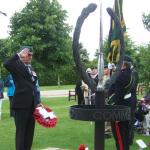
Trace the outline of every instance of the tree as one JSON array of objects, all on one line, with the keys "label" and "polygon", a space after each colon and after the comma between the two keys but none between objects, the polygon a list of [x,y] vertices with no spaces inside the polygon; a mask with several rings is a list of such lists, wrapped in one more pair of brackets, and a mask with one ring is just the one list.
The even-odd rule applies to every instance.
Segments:
[{"label": "tree", "polygon": [[85,48],[84,49],[82,43],[79,44],[79,48],[81,61],[85,66],[89,61],[89,54]]},{"label": "tree", "polygon": [[138,53],[139,67],[138,65],[139,69],[140,81],[146,85],[146,89],[147,91],[150,90],[150,85],[149,87],[150,81],[150,67],[149,63],[150,57],[150,44],[146,45],[148,46],[143,46],[139,47],[139,55]]},{"label": "tree", "polygon": [[15,14],[11,19],[11,30],[10,34],[12,42],[16,44],[14,44],[14,51],[20,47],[22,45],[32,45],[34,50],[34,58],[46,66],[55,69],[55,68],[68,62],[71,53],[70,52],[71,39],[69,36],[70,29],[71,29],[65,22],[67,16],[67,12],[64,10],[62,10],[61,6],[58,2],[57,0],[53,0],[51,3],[49,0],[30,0],[30,1],[26,6],[21,12]]},{"label": "tree", "polygon": [[10,45],[8,44],[10,44],[9,39],[0,39],[0,77],[2,75],[4,78],[8,72],[6,70],[3,66],[3,63],[10,54],[9,47],[10,49]]},{"label": "tree", "polygon": [[3,39],[1,39],[0,42],[0,64],[2,64],[2,62],[6,59],[8,52],[8,50],[5,45],[7,42],[7,40]]},{"label": "tree", "polygon": [[69,34],[71,30],[71,27],[67,24],[65,22],[67,17],[67,13],[64,9],[63,11],[61,5],[59,4],[57,0],[52,0],[51,2],[48,0],[30,0],[30,1],[20,12],[16,12],[12,18],[11,17],[11,22],[10,29],[11,27],[10,35],[10,39],[12,47],[12,51],[15,52],[23,45],[28,45],[33,46],[33,50],[34,56],[33,65],[38,74],[40,78],[40,82],[42,79],[42,83],[50,83],[54,84],[54,81],[57,82],[57,76],[61,73],[61,69],[60,69],[63,65],[68,64],[72,61],[71,42],[72,42],[70,37]]},{"label": "tree", "polygon": [[150,31],[150,14],[147,15],[145,14],[142,15],[142,20],[145,28],[149,31]]},{"label": "tree", "polygon": [[[109,63],[107,62],[108,52],[109,54],[108,47],[108,39],[104,39],[103,46],[104,62],[104,64],[105,64]],[[99,54],[99,49],[96,49],[95,53],[95,57],[92,62],[92,63],[96,68],[97,66]]]}]

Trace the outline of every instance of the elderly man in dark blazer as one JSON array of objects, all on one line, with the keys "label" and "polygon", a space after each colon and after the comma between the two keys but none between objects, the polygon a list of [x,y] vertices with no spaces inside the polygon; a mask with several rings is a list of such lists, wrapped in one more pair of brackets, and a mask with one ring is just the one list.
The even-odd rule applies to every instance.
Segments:
[{"label": "elderly man in dark blazer", "polygon": [[8,60],[4,63],[4,65],[8,71],[12,74],[16,88],[14,95],[14,97],[12,103],[12,108],[14,111],[14,117],[16,128],[16,150],[31,150],[32,143],[34,134],[35,122],[33,115],[34,109],[36,105],[35,99],[34,84],[35,82],[32,73],[31,63],[32,59],[32,52],[30,47],[26,46],[24,47],[23,47],[21,51],[13,56]]}]

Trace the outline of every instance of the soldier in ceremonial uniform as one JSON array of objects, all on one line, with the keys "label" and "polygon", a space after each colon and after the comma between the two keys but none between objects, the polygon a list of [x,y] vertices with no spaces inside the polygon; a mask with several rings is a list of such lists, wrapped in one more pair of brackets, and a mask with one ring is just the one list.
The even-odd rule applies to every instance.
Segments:
[{"label": "soldier in ceremonial uniform", "polygon": [[132,66],[130,57],[125,56],[124,59],[121,69],[121,71],[116,80],[114,84],[110,87],[109,92],[109,96],[113,95],[113,104],[116,105],[122,105],[127,106],[131,108],[131,119],[130,121],[122,121],[112,122],[112,131],[115,139],[117,150],[129,150],[129,146],[131,142],[131,129],[130,131],[131,125],[131,121],[133,119],[135,108],[136,101],[135,96],[135,91],[137,84],[137,80],[132,68],[130,67]]}]

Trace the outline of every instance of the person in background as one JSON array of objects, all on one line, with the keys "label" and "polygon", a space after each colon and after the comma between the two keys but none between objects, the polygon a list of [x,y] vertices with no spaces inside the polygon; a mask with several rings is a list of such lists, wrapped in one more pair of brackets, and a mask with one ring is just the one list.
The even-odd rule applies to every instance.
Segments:
[{"label": "person in background", "polygon": [[78,105],[80,105],[84,104],[84,98],[82,88],[81,90],[82,80],[80,79],[78,80],[77,80],[75,88],[75,90],[77,97]]},{"label": "person in background", "polygon": [[[96,67],[94,68],[93,68],[91,73],[90,74],[91,78],[95,83],[96,87],[98,84],[98,71]],[[91,90],[91,96],[90,97],[91,101],[91,105],[95,105],[95,90],[93,93]]]},{"label": "person in background", "polygon": [[110,74],[110,78],[116,70],[116,67],[114,63],[108,63],[108,67]]},{"label": "person in background", "polygon": [[4,88],[4,82],[2,78],[1,79],[1,74],[0,76],[0,119],[1,121],[2,109],[2,104],[4,96],[3,94]]},{"label": "person in background", "polygon": [[[90,95],[91,97],[91,91],[86,83],[82,80],[82,83],[81,88],[83,92],[84,97],[85,105],[89,105],[91,102]],[[86,71],[89,76],[90,78],[91,76],[91,72],[92,72],[91,68],[87,68],[87,70]]]},{"label": "person in background", "polygon": [[[105,65],[104,67],[104,71],[103,82],[104,88],[106,92],[106,94],[109,88],[110,78],[110,68],[109,70],[108,65]],[[107,97],[107,96],[106,95],[106,97]]]},{"label": "person in background", "polygon": [[33,52],[32,54],[32,47],[28,46],[25,46],[20,49],[20,52],[19,52],[6,61],[5,60],[4,67],[12,74],[15,85],[15,91],[12,104],[12,108],[14,112],[14,117],[16,129],[16,139],[15,137],[16,143],[16,150],[31,150],[34,135],[35,121],[33,115],[35,108],[37,105],[35,89],[35,79],[33,74],[32,71],[33,70],[31,64]]},{"label": "person in background", "polygon": [[144,113],[140,113],[143,114],[143,129],[144,129],[143,133],[146,135],[150,136],[150,91],[148,91],[144,97],[140,99],[142,100],[139,102],[143,103],[143,104],[145,107],[145,112],[144,110],[143,108],[142,111],[144,111]]},{"label": "person in background", "polygon": [[7,91],[7,95],[9,99],[10,105],[10,117],[14,117],[13,116],[12,103],[15,89],[15,85],[11,74],[10,73],[7,77],[6,82]]},{"label": "person in background", "polygon": [[145,102],[150,103],[150,91],[148,91],[145,96],[140,99],[143,101],[147,101]]},{"label": "person in background", "polygon": [[[107,94],[109,89],[110,77],[110,68],[109,70],[108,65],[105,65],[104,68],[103,82],[104,88],[106,94],[106,98],[105,103],[107,104],[108,95]],[[106,132],[110,133],[111,131],[111,123],[109,122],[105,122],[105,133],[108,133]]]},{"label": "person in background", "polygon": [[91,73],[90,74],[91,77],[94,81],[97,87],[98,81],[98,72],[97,68],[93,68]]}]

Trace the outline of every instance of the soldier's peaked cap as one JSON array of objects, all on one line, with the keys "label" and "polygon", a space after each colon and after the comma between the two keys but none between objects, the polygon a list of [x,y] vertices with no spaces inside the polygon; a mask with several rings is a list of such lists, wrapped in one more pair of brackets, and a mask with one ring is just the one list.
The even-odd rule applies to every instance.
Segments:
[{"label": "soldier's peaked cap", "polygon": [[131,62],[132,64],[133,61],[130,56],[126,55],[124,57],[124,61]]}]

